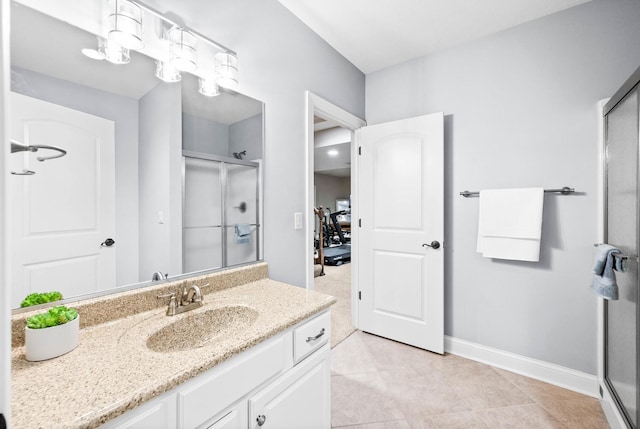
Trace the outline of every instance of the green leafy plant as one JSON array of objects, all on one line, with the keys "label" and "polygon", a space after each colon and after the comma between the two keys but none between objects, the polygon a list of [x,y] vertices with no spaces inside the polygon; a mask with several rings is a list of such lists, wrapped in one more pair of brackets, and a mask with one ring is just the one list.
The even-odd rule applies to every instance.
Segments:
[{"label": "green leafy plant", "polygon": [[21,307],[27,307],[51,302],[61,300],[63,299],[61,292],[54,291],[53,292],[35,293],[30,294],[21,302]]},{"label": "green leafy plant", "polygon": [[78,312],[74,309],[63,306],[58,306],[50,309],[45,313],[32,316],[27,319],[27,327],[31,329],[41,329],[64,324],[73,320],[78,317]]}]

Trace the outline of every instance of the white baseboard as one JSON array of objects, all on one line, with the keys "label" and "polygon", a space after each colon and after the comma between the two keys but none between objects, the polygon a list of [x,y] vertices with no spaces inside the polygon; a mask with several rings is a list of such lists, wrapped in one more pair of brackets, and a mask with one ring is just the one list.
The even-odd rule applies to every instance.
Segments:
[{"label": "white baseboard", "polygon": [[599,399],[599,388],[597,376],[524,356],[448,336],[445,336],[445,351],[449,353],[473,360],[516,373],[551,384]]}]

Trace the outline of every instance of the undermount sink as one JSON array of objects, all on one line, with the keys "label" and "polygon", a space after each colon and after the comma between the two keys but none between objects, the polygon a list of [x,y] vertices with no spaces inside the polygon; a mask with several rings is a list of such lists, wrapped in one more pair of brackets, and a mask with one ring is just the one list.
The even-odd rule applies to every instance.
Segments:
[{"label": "undermount sink", "polygon": [[255,309],[244,306],[228,306],[197,313],[193,313],[158,330],[149,337],[146,344],[149,349],[158,352],[170,352],[202,347],[212,340],[223,335],[232,335],[237,333],[253,324],[258,317],[258,313]]}]

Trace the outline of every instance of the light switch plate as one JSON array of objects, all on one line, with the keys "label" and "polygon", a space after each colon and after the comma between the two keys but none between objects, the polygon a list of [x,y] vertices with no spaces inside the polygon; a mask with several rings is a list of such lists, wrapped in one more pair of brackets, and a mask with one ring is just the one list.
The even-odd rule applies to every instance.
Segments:
[{"label": "light switch plate", "polygon": [[302,229],[302,213],[300,212],[295,212],[294,215],[294,229],[298,230]]}]

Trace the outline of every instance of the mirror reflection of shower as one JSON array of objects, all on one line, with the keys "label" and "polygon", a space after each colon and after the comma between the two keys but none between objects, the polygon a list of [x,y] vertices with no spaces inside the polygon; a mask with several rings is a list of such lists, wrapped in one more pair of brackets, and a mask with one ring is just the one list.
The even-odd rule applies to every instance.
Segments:
[{"label": "mirror reflection of shower", "polygon": [[184,151],[184,162],[183,251],[183,260],[185,271],[192,272],[212,267],[225,267],[258,261],[260,228],[259,219],[259,163],[192,152]]}]

